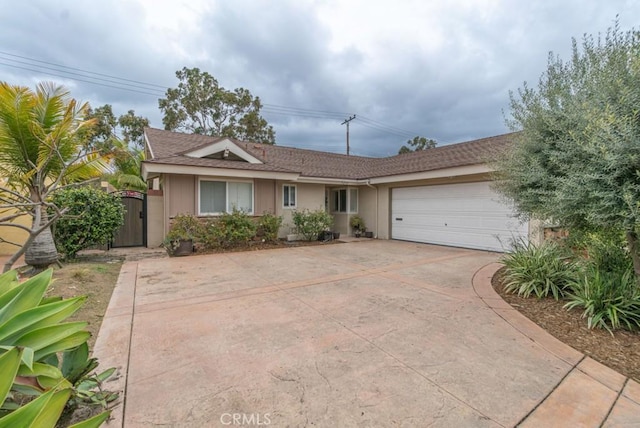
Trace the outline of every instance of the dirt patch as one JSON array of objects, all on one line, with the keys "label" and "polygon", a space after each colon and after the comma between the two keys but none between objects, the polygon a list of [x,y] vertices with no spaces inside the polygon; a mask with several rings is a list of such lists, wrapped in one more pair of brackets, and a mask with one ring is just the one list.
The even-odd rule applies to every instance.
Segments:
[{"label": "dirt patch", "polygon": [[68,298],[79,296],[87,296],[85,303],[68,321],[85,321],[89,323],[87,329],[92,335],[89,341],[89,346],[92,350],[114,288],[117,281],[122,264],[119,260],[107,262],[96,262],[90,261],[67,263],[61,268],[56,268],[53,275],[54,281],[47,291],[47,295]]},{"label": "dirt patch", "polygon": [[640,333],[621,330],[616,331],[612,334],[603,329],[588,329],[586,319],[582,318],[582,311],[576,309],[569,311],[563,307],[566,302],[561,300],[557,301],[551,298],[539,299],[535,297],[525,298],[505,292],[501,280],[503,268],[493,276],[492,285],[497,293],[514,308],[558,339],[582,353],[630,378],[640,382]]}]

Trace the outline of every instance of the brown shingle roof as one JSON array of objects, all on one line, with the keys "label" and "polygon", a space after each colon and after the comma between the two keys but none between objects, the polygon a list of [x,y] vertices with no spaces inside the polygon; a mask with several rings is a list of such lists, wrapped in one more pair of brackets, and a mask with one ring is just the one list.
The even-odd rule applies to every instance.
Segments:
[{"label": "brown shingle roof", "polygon": [[262,164],[216,159],[186,157],[184,153],[221,141],[224,138],[179,133],[146,127],[145,132],[154,157],[144,162],[178,165],[187,165],[234,169],[300,173],[301,176],[340,179],[363,179],[429,171],[484,163],[506,148],[513,138],[513,133],[456,144],[384,158],[376,158],[353,156],[310,150],[230,140],[247,152],[263,162]]},{"label": "brown shingle roof", "polygon": [[442,146],[422,151],[408,153],[380,159],[371,177],[379,177],[436,170],[440,169],[472,165],[484,163],[495,158],[495,156],[505,150],[512,141],[514,134],[510,133],[497,136],[484,138],[467,142]]}]

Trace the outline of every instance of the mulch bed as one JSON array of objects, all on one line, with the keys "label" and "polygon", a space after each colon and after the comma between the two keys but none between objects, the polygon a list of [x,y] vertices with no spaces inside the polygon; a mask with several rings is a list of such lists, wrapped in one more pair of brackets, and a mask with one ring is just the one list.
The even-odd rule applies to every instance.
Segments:
[{"label": "mulch bed", "polygon": [[568,345],[599,362],[635,380],[640,382],[640,333],[623,330],[614,331],[613,335],[604,329],[587,329],[587,319],[582,318],[582,311],[578,309],[569,311],[563,308],[565,301],[557,301],[551,298],[539,299],[535,297],[524,298],[517,295],[504,292],[501,276],[502,269],[492,278],[492,284],[497,293],[514,308],[558,339]]}]

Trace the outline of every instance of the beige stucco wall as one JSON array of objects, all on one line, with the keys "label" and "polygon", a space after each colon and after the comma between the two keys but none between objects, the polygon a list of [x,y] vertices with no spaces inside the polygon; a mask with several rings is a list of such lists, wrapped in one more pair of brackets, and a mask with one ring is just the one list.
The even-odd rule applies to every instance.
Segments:
[{"label": "beige stucco wall", "polygon": [[374,237],[377,237],[379,227],[377,223],[377,219],[378,213],[376,208],[378,189],[365,186],[359,186],[359,200],[358,202],[359,214],[364,221],[367,231],[370,231],[374,233]]},{"label": "beige stucco wall", "polygon": [[169,217],[173,217],[178,214],[196,214],[196,177],[191,175],[168,175],[165,179],[165,185],[164,189],[168,205],[164,208]]},{"label": "beige stucco wall", "polygon": [[349,236],[353,234],[353,230],[350,226],[350,221],[351,217],[358,215],[363,218],[367,230],[374,231],[375,212],[375,192],[366,186],[333,186],[327,188],[329,193],[328,197],[331,198],[331,190],[344,189],[349,189],[358,188],[358,213],[342,213],[329,211],[334,218],[334,222],[333,231],[340,232],[342,235]]},{"label": "beige stucco wall", "polygon": [[[486,181],[491,179],[488,174],[472,174],[463,176],[409,181],[371,186],[365,185],[358,186],[358,213],[364,220],[368,231],[372,231],[378,239],[390,239],[391,227],[391,196],[393,188]],[[279,234],[281,238],[293,232],[292,209],[283,207],[282,190],[284,184],[296,185],[297,191],[297,210],[310,210],[325,209],[325,198],[326,192],[338,187],[318,184],[256,179],[254,183],[254,214],[260,215],[267,210],[283,217],[283,224]],[[163,230],[162,236],[168,231],[169,219],[179,213],[197,213],[197,176],[181,175],[174,175],[163,176],[164,203],[149,199],[148,206],[149,217],[148,232],[148,245],[152,246],[162,240],[157,230]],[[349,223],[350,214],[331,213],[335,220],[332,230],[348,235],[352,233]],[[532,242],[539,242],[542,235],[542,228],[540,222],[529,222],[529,237]],[[150,221],[158,217],[163,218],[152,226]],[[238,180],[231,177],[214,177],[223,180]],[[152,215],[152,210],[157,213]]]},{"label": "beige stucco wall", "polygon": [[[294,225],[292,219],[292,213],[296,210],[300,211],[306,209],[313,211],[321,209],[325,209],[325,184],[317,184],[299,183],[283,181],[277,181],[276,186],[276,214],[283,217],[282,227],[278,236],[284,238],[288,234],[293,232]],[[296,185],[297,209],[283,208],[283,199],[282,192],[284,184]]]},{"label": "beige stucco wall", "polygon": [[390,213],[391,209],[390,190],[390,185],[379,185],[377,188],[378,203],[377,234],[378,239],[390,239]]},{"label": "beige stucco wall", "polygon": [[[0,227],[0,236],[8,241],[21,245],[25,242],[28,236],[28,232],[16,227]],[[11,255],[18,251],[19,247],[4,242],[0,244],[0,255]],[[15,219],[14,223],[30,227],[31,225],[31,217],[27,215],[23,215]],[[3,216],[12,214],[10,211],[2,211]]]},{"label": "beige stucco wall", "polygon": [[276,214],[276,207],[277,203],[276,198],[276,180],[260,179],[256,179],[254,182],[254,215],[261,215],[266,212],[273,214]]},{"label": "beige stucco wall", "polygon": [[[293,230],[292,215],[293,209],[283,208],[282,189],[283,184],[292,184],[297,186],[297,210],[307,209],[311,210],[324,209],[325,195],[325,185],[289,182],[278,180],[254,179],[254,215],[258,216],[266,212],[271,212],[283,217],[283,225],[278,236],[283,238]],[[161,207],[153,208],[157,214],[150,213],[152,208],[148,206],[150,220],[154,215],[162,217],[162,238],[168,231],[170,223],[170,218],[180,213],[186,213],[197,214],[197,183],[199,176],[170,174],[163,177],[160,183],[164,193],[164,202]],[[239,178],[217,176],[209,178],[235,181]],[[152,236],[151,225],[148,223],[148,245],[151,246]],[[153,242],[157,242],[157,231],[153,230]]]},{"label": "beige stucco wall", "polygon": [[147,195],[147,248],[155,248],[161,246],[164,236],[164,225],[165,219],[164,210],[163,195],[161,191],[156,191],[150,190]]}]

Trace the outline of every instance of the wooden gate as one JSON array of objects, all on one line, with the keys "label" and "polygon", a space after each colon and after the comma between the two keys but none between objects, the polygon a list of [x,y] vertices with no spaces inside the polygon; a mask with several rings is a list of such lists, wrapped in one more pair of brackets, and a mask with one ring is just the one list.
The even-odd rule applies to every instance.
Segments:
[{"label": "wooden gate", "polygon": [[124,224],[115,235],[111,245],[114,248],[121,247],[146,246],[146,195],[142,192],[130,190],[121,190],[113,193],[119,195],[125,208]]}]

